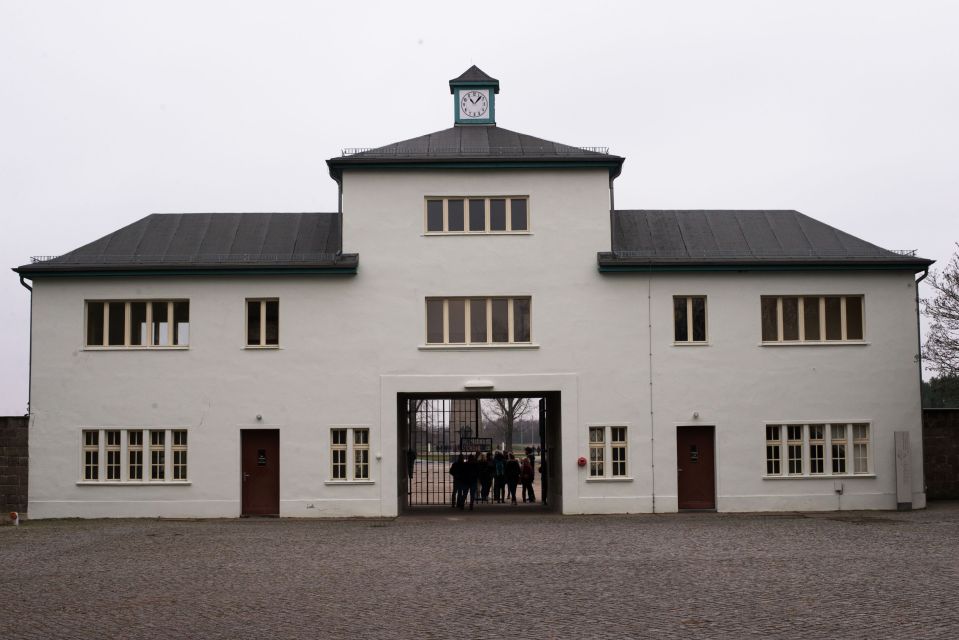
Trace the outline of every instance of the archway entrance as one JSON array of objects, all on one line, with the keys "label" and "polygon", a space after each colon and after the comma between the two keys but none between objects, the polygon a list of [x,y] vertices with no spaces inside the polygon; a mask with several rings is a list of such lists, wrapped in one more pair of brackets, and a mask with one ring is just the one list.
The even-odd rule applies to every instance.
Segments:
[{"label": "archway entrance", "polygon": [[[560,392],[512,392],[508,395],[472,393],[435,394],[398,393],[398,450],[401,473],[399,502],[404,512],[454,506],[454,480],[450,472],[451,464],[462,454],[477,478],[474,500],[478,511],[522,507],[527,510],[559,507],[561,497],[560,468],[552,462],[559,459],[560,435]],[[533,462],[532,499],[526,503],[521,481],[516,488],[517,505],[513,505],[509,495],[509,481],[496,478],[503,471],[511,452],[518,463],[531,455]],[[506,483],[502,502],[496,487]]]}]

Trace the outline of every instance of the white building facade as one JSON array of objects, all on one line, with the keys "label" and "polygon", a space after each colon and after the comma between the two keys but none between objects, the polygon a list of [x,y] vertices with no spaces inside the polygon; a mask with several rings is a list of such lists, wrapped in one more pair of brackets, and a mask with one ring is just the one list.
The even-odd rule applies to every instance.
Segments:
[{"label": "white building facade", "polygon": [[930,262],[881,249],[795,212],[611,211],[611,188],[624,160],[599,150],[577,149],[510,132],[495,125],[496,81],[474,67],[452,82],[456,126],[428,136],[332,159],[328,164],[341,193],[341,212],[321,214],[155,214],[65,256],[17,268],[32,285],[30,471],[29,517],[234,517],[249,513],[299,517],[394,516],[406,510],[409,439],[403,400],[412,397],[544,396],[549,412],[550,504],[563,513],[674,512],[681,509],[748,511],[920,508],[925,505],[922,467],[916,279]]}]

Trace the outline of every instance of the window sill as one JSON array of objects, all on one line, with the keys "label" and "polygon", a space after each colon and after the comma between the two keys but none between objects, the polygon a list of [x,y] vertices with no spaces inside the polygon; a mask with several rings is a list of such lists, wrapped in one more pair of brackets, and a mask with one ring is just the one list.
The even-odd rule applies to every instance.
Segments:
[{"label": "window sill", "polygon": [[192,481],[142,481],[138,480],[128,481],[119,481],[112,480],[108,481],[77,481],[76,486],[135,486],[139,487],[148,486],[188,486],[192,484]]},{"label": "window sill", "polygon": [[674,341],[671,346],[682,347],[706,347],[711,345],[708,341],[688,341],[682,342],[678,341]]},{"label": "window sill", "polygon": [[539,349],[541,345],[534,343],[496,343],[494,344],[433,344],[419,345],[417,350],[428,351],[468,351],[510,349],[519,350]]},{"label": "window sill", "polygon": [[464,232],[455,231],[453,232],[426,232],[420,235],[423,237],[450,237],[475,236],[479,237],[494,236],[530,236],[534,234],[530,231],[462,231]]},{"label": "window sill", "polygon": [[145,346],[135,345],[127,346],[118,345],[114,346],[87,346],[83,347],[82,351],[171,351],[182,351],[189,350],[189,345],[157,346]]},{"label": "window sill", "polygon": [[244,345],[244,350],[258,351],[261,350],[280,350],[281,347],[278,345]]},{"label": "window sill", "polygon": [[374,485],[376,481],[370,480],[328,480],[323,483],[328,486],[345,485]]},{"label": "window sill", "polygon": [[634,479],[631,477],[627,477],[587,477],[586,480],[587,483],[591,483],[624,482],[632,482]]},{"label": "window sill", "polygon": [[805,475],[788,475],[780,476],[764,475],[762,480],[772,480],[776,481],[781,480],[837,480],[861,478],[870,479],[875,479],[877,476],[873,473],[868,474],[827,474]]},{"label": "window sill", "polygon": [[823,347],[846,346],[868,346],[872,343],[865,341],[845,341],[837,340],[835,341],[804,341],[762,342],[757,346],[766,347]]}]

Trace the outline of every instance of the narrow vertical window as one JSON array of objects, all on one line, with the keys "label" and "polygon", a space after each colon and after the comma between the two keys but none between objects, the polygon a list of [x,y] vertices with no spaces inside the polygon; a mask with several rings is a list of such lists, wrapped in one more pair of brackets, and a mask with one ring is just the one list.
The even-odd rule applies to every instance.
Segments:
[{"label": "narrow vertical window", "polygon": [[706,342],[706,298],[702,296],[674,296],[673,301],[674,325],[674,341],[678,343]]},{"label": "narrow vertical window", "polygon": [[480,344],[489,342],[487,331],[487,299],[483,298],[475,298],[469,300],[470,312],[470,339],[472,343],[478,343]]},{"label": "narrow vertical window", "polygon": [[104,346],[104,308],[106,303],[102,302],[92,302],[87,302],[87,346]]},{"label": "narrow vertical window", "polygon": [[821,340],[820,327],[820,322],[819,297],[804,297],[803,302],[804,334],[803,339],[809,341],[816,341]]},{"label": "narrow vertical window", "polygon": [[128,480],[143,480],[143,431],[128,431]]},{"label": "narrow vertical window", "polygon": [[846,329],[846,340],[863,340],[863,324],[862,298],[854,296],[848,296],[844,298],[845,305]]},{"label": "narrow vertical window", "polygon": [[492,307],[492,341],[495,343],[505,343],[509,342],[509,324],[508,320],[509,310],[509,300],[505,298],[493,298],[491,303]]},{"label": "narrow vertical window", "polygon": [[183,481],[187,480],[187,431],[183,430],[173,430],[172,435],[173,475],[173,480],[178,480]]},{"label": "narrow vertical window", "polygon": [[331,429],[331,478],[335,480],[345,480],[347,476],[347,429]]},{"label": "narrow vertical window", "polygon": [[[130,302],[131,323],[130,332],[130,342],[131,346],[145,346],[149,345],[149,328],[147,318],[147,302]],[[188,302],[176,303],[179,304],[184,304],[188,306]],[[181,343],[182,344],[187,344],[188,340]]]},{"label": "narrow vertical window", "polygon": [[444,231],[443,216],[443,200],[427,200],[427,232],[440,232]]},{"label": "narrow vertical window", "polygon": [[427,343],[434,344],[438,343],[440,344],[444,343],[444,301],[441,299],[428,299],[426,303],[427,305]]},{"label": "narrow vertical window", "polygon": [[859,474],[865,474],[870,472],[869,463],[869,426],[866,424],[852,424],[853,439],[854,473]]},{"label": "narrow vertical window", "polygon": [[125,342],[125,302],[114,302],[105,303],[108,309],[108,342],[109,346],[124,346]]},{"label": "narrow vertical window", "polygon": [[691,307],[692,339],[695,342],[702,342],[706,341],[706,297],[691,297],[690,302]]},{"label": "narrow vertical window", "polygon": [[835,474],[846,474],[846,452],[847,448],[846,431],[846,425],[838,424],[831,425],[832,472]]},{"label": "narrow vertical window", "polygon": [[165,455],[165,431],[159,430],[150,430],[150,464],[151,472],[150,476],[151,480],[165,480],[165,466],[166,462]]},{"label": "narrow vertical window", "polygon": [[513,341],[518,343],[529,342],[531,338],[530,333],[531,322],[530,313],[530,298],[513,298]]},{"label": "narrow vertical window", "polygon": [[679,342],[686,342],[689,340],[687,305],[687,299],[684,297],[674,297],[674,341]]},{"label": "narrow vertical window", "polygon": [[247,346],[260,345],[261,322],[260,315],[260,308],[259,301],[251,300],[247,302]]},{"label": "narrow vertical window", "polygon": [[524,231],[528,230],[528,217],[527,200],[524,198],[514,198],[510,200],[511,216],[511,231]]},{"label": "narrow vertical window", "polygon": [[781,429],[780,425],[767,425],[766,430],[766,473],[769,475],[781,475],[781,462],[782,458],[781,451]]},{"label": "narrow vertical window", "polygon": [[601,477],[605,475],[605,467],[604,469],[605,456],[604,427],[589,427],[589,475],[592,477]]},{"label": "narrow vertical window", "polygon": [[825,316],[826,340],[842,340],[841,304],[842,300],[840,297],[825,297]]},{"label": "narrow vertical window", "polygon": [[790,425],[786,426],[787,434],[788,475],[800,475],[803,473],[802,454],[803,444],[802,446],[803,430],[803,425]]},{"label": "narrow vertical window", "polygon": [[368,480],[370,476],[369,471],[369,429],[353,429],[354,441],[354,480]]},{"label": "narrow vertical window", "polygon": [[483,199],[471,199],[469,202],[469,231],[474,232],[486,232],[486,201]]},{"label": "narrow vertical window", "polygon": [[278,338],[279,332],[279,300],[267,300],[262,302],[264,307],[265,323],[265,328],[263,344],[270,346],[275,346],[279,344]]},{"label": "narrow vertical window", "polygon": [[121,432],[118,430],[109,430],[105,432],[106,438],[106,480],[121,480]]},{"label": "narrow vertical window", "polygon": [[626,427],[610,427],[611,457],[612,477],[625,477],[627,474],[627,456]]},{"label": "narrow vertical window", "polygon": [[506,231],[506,199],[490,199],[490,231]]},{"label": "narrow vertical window", "polygon": [[763,296],[761,299],[762,340],[765,341],[775,341],[779,340],[778,324],[778,311],[777,313],[778,299],[775,297]]},{"label": "narrow vertical window", "polygon": [[795,341],[799,340],[799,314],[798,309],[799,303],[799,299],[795,297],[781,297],[782,309],[782,329],[783,333],[782,338],[785,341]]},{"label": "narrow vertical window", "polygon": [[170,305],[166,302],[152,302],[152,344],[156,346],[170,346],[170,330],[168,308]]},{"label": "narrow vertical window", "polygon": [[94,430],[88,430],[83,432],[83,436],[84,480],[99,480],[99,432]]},{"label": "narrow vertical window", "polygon": [[173,344],[180,346],[189,344],[189,303],[185,301],[177,301],[173,303]]},{"label": "narrow vertical window", "polygon": [[825,427],[821,424],[809,425],[809,446],[808,444],[809,456],[810,474],[821,474],[825,473],[824,463],[825,443],[824,435]]},{"label": "narrow vertical window", "polygon": [[464,199],[451,199],[447,201],[448,213],[448,232],[461,232],[465,231],[465,220]]},{"label": "narrow vertical window", "polygon": [[466,301],[463,299],[451,299],[447,301],[448,309],[449,328],[448,343],[466,343],[466,326],[465,322],[466,316],[465,309]]}]

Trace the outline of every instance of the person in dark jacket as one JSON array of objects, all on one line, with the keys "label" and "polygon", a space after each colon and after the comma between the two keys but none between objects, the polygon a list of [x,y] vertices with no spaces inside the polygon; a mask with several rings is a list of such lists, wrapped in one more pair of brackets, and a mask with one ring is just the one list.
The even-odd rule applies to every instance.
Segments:
[{"label": "person in dark jacket", "polygon": [[513,505],[517,504],[516,495],[516,489],[519,481],[521,469],[519,463],[516,459],[514,454],[510,451],[505,467],[505,478],[511,502]]},{"label": "person in dark jacket", "polygon": [[523,502],[535,503],[535,494],[533,485],[535,469],[529,455],[521,462],[521,471],[520,478],[522,485]]},{"label": "person in dark jacket", "polygon": [[465,501],[465,475],[467,472],[465,458],[460,453],[450,467],[449,472],[453,479],[453,491],[451,497],[451,507],[463,509],[463,505]]},{"label": "person in dark jacket", "polygon": [[504,503],[505,487],[505,467],[506,459],[504,455],[501,451],[497,450],[493,457],[493,490],[494,502],[499,503]]},{"label": "person in dark jacket", "polygon": [[488,502],[494,471],[494,467],[493,460],[484,453],[480,455],[478,462],[479,468],[480,494],[480,501],[484,502]]}]

